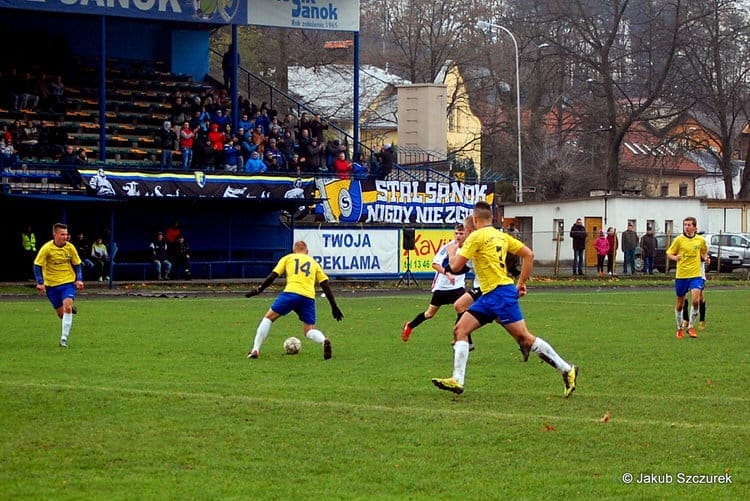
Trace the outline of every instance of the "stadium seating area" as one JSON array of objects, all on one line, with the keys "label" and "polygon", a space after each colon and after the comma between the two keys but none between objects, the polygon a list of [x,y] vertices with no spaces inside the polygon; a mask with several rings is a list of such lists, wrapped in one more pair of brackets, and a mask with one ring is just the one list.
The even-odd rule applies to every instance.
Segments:
[{"label": "stadium seating area", "polygon": [[[192,81],[189,77],[172,74],[164,70],[164,64],[157,63],[149,64],[125,63],[109,60],[106,71],[105,138],[105,163],[121,166],[149,167],[157,163],[160,150],[155,143],[154,135],[161,127],[164,120],[170,119],[172,98],[178,92],[199,95],[213,88],[210,84]],[[85,150],[90,161],[101,162],[99,148],[100,132],[98,82],[99,76],[95,61],[79,61],[74,70],[64,76],[66,104],[66,109],[63,113],[37,109],[11,110],[6,99],[0,100],[0,127],[9,127],[16,119],[24,123],[30,120],[37,124],[43,120],[51,123],[60,118],[71,143]],[[23,162],[46,163],[57,163],[53,156],[21,156]],[[179,162],[179,150],[174,150],[174,161]]]}]

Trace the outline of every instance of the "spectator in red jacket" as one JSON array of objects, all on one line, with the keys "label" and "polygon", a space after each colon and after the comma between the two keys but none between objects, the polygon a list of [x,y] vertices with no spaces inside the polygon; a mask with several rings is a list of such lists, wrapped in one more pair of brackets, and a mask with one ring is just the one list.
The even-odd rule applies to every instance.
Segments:
[{"label": "spectator in red jacket", "polygon": [[195,135],[194,131],[190,127],[189,121],[185,121],[179,132],[179,145],[182,157],[182,166],[183,170],[189,170],[192,164],[193,154],[193,146]]},{"label": "spectator in red jacket", "polygon": [[351,177],[352,169],[352,165],[350,161],[346,159],[346,155],[345,152],[341,151],[333,162],[333,169],[338,178],[343,179],[348,179]]},{"label": "spectator in red jacket", "polygon": [[208,159],[207,166],[208,170],[214,170],[223,164],[223,157],[224,145],[226,142],[225,134],[221,131],[218,124],[211,124],[209,133],[207,137],[212,150],[212,157]]}]

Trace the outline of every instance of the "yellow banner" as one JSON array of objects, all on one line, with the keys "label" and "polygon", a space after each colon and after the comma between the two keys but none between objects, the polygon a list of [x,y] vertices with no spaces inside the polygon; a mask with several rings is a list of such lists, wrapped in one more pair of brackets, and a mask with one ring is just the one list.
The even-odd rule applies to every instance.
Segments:
[{"label": "yellow banner", "polygon": [[[404,250],[402,245],[401,255],[399,262],[400,272],[405,272],[408,268],[414,273],[434,273],[432,266],[432,261],[435,255],[443,245],[453,240],[455,234],[453,229],[415,229],[415,249],[410,251]],[[403,231],[400,238],[403,243]]]}]

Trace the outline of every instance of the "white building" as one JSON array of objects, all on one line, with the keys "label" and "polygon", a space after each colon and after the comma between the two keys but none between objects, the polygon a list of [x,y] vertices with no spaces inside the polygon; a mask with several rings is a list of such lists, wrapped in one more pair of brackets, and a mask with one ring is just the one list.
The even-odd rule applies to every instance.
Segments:
[{"label": "white building", "polygon": [[[582,218],[589,234],[585,258],[586,266],[596,266],[596,254],[593,244],[599,230],[615,227],[618,237],[631,221],[640,237],[650,225],[656,233],[674,234],[681,232],[683,219],[690,216],[697,217],[699,231],[714,233],[725,232],[748,232],[750,227],[750,202],[718,200],[708,200],[696,198],[644,198],[622,195],[609,195],[601,194],[583,199],[502,205],[499,212],[506,222],[514,219],[523,239],[534,251],[536,262],[543,265],[552,265],[556,262],[571,262],[573,257],[572,241],[569,236],[570,228],[578,217]],[[618,250],[618,261],[623,254]]]}]

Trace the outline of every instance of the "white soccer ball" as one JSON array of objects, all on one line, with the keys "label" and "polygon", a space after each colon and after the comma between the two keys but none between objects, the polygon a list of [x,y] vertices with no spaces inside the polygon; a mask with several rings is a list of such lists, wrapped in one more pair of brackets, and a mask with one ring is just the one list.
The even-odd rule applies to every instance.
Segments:
[{"label": "white soccer ball", "polygon": [[289,337],[284,341],[283,346],[285,353],[291,355],[299,353],[301,349],[302,345],[300,339],[296,337]]}]

